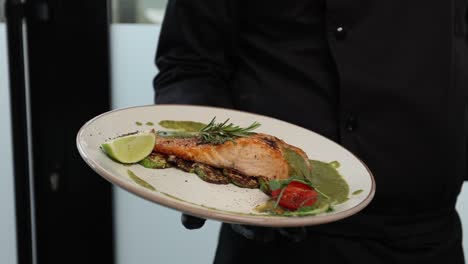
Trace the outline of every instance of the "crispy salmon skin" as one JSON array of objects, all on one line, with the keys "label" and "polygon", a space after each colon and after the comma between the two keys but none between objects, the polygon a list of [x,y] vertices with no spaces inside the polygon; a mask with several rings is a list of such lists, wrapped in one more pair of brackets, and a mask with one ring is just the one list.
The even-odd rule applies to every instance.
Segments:
[{"label": "crispy salmon skin", "polygon": [[157,135],[154,151],[168,155],[173,155],[185,160],[206,164],[218,168],[235,170],[246,176],[261,177],[272,179],[284,179],[288,178],[290,174],[288,162],[284,156],[284,150],[289,149],[294,151],[305,159],[309,165],[307,154],[302,150],[268,134],[257,133],[249,136],[236,138],[232,141],[227,141],[222,144],[214,144],[202,143],[198,137],[169,137]]}]

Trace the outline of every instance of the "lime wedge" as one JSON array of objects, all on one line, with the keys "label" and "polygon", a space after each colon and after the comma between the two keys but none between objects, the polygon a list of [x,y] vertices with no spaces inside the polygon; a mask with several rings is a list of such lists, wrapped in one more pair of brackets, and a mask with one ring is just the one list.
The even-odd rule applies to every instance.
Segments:
[{"label": "lime wedge", "polygon": [[140,161],[150,154],[154,148],[155,142],[155,134],[151,132],[147,133],[141,133],[129,135],[117,138],[107,142],[103,143],[101,146],[104,151],[108,156],[117,161],[123,163],[135,163]]}]

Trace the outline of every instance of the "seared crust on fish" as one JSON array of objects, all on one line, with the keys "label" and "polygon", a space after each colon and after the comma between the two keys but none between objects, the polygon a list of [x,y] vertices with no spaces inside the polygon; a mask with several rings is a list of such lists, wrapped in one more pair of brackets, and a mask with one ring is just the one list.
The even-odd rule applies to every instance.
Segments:
[{"label": "seared crust on fish", "polygon": [[284,149],[288,148],[294,151],[300,155],[308,162],[308,156],[300,149],[290,145],[275,137],[270,135],[258,133],[247,137],[240,137],[222,144],[203,144],[198,137],[188,137],[184,138],[168,137],[157,135],[154,151],[168,155],[173,155],[184,160],[206,164],[217,168],[234,170],[246,176],[257,177],[262,177],[272,179],[284,179],[289,177],[289,166],[284,154]]}]

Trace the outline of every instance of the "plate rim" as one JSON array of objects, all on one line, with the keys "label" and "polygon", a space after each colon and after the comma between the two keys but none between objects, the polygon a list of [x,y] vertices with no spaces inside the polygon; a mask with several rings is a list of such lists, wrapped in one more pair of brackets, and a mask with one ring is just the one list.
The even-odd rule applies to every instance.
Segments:
[{"label": "plate rim", "polygon": [[[234,109],[213,106],[182,104],[151,104],[147,105],[134,106],[110,110],[96,116],[82,125],[77,134],[76,139],[76,145],[79,153],[87,165],[91,167],[95,172],[112,184],[115,185],[128,192],[164,207],[194,216],[227,223],[259,226],[280,227],[288,227],[309,226],[330,223],[349,217],[359,212],[369,205],[375,195],[376,187],[374,175],[370,169],[359,157],[349,150],[332,140],[316,132],[288,122],[272,117],[260,114]],[[207,208],[201,205],[193,204],[187,201],[180,201],[173,198],[167,197],[158,191],[156,196],[154,191],[151,191],[118,177],[114,176],[97,163],[91,159],[81,143],[81,138],[84,138],[84,130],[91,124],[104,116],[127,110],[139,108],[150,108],[152,107],[180,107],[213,108],[248,114],[251,114],[281,122],[311,132],[329,142],[336,145],[353,156],[358,161],[361,163],[369,174],[371,181],[371,187],[367,196],[358,204],[346,210],[331,214],[308,216],[292,217],[261,215],[252,215],[230,212]]]}]

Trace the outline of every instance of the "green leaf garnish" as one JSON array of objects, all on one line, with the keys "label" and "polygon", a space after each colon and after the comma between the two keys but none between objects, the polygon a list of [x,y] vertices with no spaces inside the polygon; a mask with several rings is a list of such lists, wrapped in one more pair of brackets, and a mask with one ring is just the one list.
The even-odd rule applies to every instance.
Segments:
[{"label": "green leaf garnish", "polygon": [[324,197],[319,196],[319,200],[311,206],[305,206],[301,207],[295,211],[286,211],[281,215],[286,216],[301,216],[316,215],[321,213],[333,211],[333,204],[328,201],[328,199],[324,199]]},{"label": "green leaf garnish", "polygon": [[263,192],[268,195],[269,193],[270,195],[271,189],[269,185],[269,181],[265,180],[263,177],[259,177],[258,180],[259,185],[259,189]]},{"label": "green leaf garnish", "polygon": [[269,186],[271,191],[272,191],[282,188],[283,185],[280,180],[272,179],[269,182]]},{"label": "green leaf garnish", "polygon": [[313,187],[308,181],[301,177],[295,176],[291,176],[290,178],[284,179],[279,179],[281,180],[275,179],[270,179],[268,183],[271,191],[272,191],[286,187],[289,183],[293,181],[297,181],[308,185],[312,187]]},{"label": "green leaf garnish", "polygon": [[283,188],[278,196],[273,208],[277,208],[282,197],[286,188]]}]

